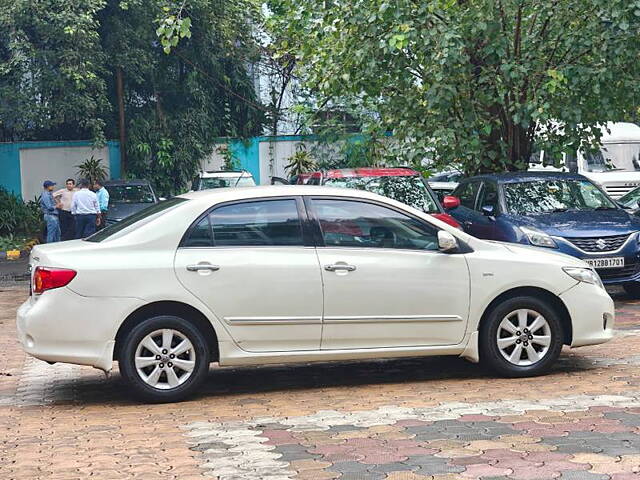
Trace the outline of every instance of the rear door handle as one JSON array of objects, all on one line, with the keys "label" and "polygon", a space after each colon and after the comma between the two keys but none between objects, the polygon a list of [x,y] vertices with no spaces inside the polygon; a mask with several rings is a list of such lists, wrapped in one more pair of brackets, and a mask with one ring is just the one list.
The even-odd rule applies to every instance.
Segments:
[{"label": "rear door handle", "polygon": [[197,264],[195,265],[187,265],[186,267],[187,271],[194,272],[206,270],[213,271],[217,271],[221,268],[219,266],[210,264]]},{"label": "rear door handle", "polygon": [[356,266],[352,265],[344,264],[328,264],[330,265],[325,265],[325,270],[330,271],[335,271],[342,270],[350,272],[356,270]]}]

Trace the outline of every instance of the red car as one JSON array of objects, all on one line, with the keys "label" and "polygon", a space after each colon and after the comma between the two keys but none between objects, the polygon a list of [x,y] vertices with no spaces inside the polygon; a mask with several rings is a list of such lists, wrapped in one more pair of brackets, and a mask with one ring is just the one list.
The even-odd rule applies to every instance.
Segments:
[{"label": "red car", "polygon": [[[357,168],[353,169],[339,169],[313,173],[306,182],[307,185],[322,185],[335,187],[354,188],[368,191],[388,197],[430,214],[438,219],[458,228],[461,228],[458,222],[445,212],[437,197],[420,174],[415,170],[408,168]],[[443,202],[448,209],[460,204],[456,197],[444,197]]]}]

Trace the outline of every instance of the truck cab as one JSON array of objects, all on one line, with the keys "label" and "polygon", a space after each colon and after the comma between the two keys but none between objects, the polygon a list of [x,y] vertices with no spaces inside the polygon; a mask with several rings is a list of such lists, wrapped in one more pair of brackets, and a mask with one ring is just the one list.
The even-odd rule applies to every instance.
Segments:
[{"label": "truck cab", "polygon": [[610,122],[602,128],[601,149],[597,152],[588,152],[578,151],[576,156],[563,156],[561,168],[556,168],[552,159],[546,158],[544,151],[539,151],[534,154],[530,163],[529,171],[568,171],[584,175],[604,188],[612,198],[617,199],[634,189],[640,186],[640,126],[630,123],[621,122],[617,123]]}]

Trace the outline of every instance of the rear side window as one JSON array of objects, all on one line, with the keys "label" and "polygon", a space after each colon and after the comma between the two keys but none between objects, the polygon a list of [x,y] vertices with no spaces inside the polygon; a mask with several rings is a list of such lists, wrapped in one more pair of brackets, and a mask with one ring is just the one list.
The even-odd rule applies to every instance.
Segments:
[{"label": "rear side window", "polygon": [[302,228],[298,213],[296,199],[283,199],[237,203],[218,207],[198,222],[191,230],[188,236],[183,243],[184,247],[237,246],[294,246],[303,245]]}]

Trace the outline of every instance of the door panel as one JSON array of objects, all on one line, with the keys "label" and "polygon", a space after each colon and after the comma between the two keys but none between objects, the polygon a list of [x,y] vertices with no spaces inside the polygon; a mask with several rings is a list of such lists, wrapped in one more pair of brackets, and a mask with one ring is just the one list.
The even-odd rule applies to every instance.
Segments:
[{"label": "door panel", "polygon": [[[175,271],[181,283],[193,294],[206,304],[227,329],[231,336],[242,349],[255,352],[272,351],[317,350],[320,345],[322,305],[322,286],[317,257],[313,247],[294,247],[218,248],[182,248],[177,251],[175,262]],[[189,271],[186,267],[206,263],[219,267],[216,271]]]},{"label": "door panel", "polygon": [[[325,302],[322,349],[363,348],[456,344],[462,340],[466,328],[469,304],[469,274],[464,256],[442,254],[437,252],[401,251],[380,249],[318,248],[318,255],[322,270]],[[341,264],[356,267],[353,271],[327,271],[324,266]]]},{"label": "door panel", "polygon": [[237,202],[217,207],[200,219],[187,234],[176,254],[175,271],[182,284],[211,309],[242,349],[256,352],[274,351],[319,350],[321,336],[322,296],[321,275],[314,247],[304,245],[301,215],[304,211],[301,200],[293,198],[272,198]]},{"label": "door panel", "polygon": [[437,249],[437,228],[426,221],[380,204],[352,199],[330,199],[314,198],[310,205],[314,217],[317,221],[323,243],[317,250],[324,286],[324,304],[322,349],[372,348],[409,346],[452,345],[462,340],[466,327],[469,304],[469,275],[465,256],[440,253]]}]

